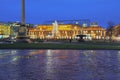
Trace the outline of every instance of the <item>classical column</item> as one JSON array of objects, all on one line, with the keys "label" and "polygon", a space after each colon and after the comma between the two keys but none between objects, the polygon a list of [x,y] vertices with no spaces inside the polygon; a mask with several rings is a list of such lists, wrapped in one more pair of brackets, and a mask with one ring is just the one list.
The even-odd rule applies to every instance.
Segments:
[{"label": "classical column", "polygon": [[22,0],[22,23],[24,26],[25,22],[25,0]]},{"label": "classical column", "polygon": [[18,36],[18,38],[22,39],[21,38],[23,39],[23,37],[26,38],[27,36],[27,28],[25,26],[25,0],[22,0],[21,2],[21,6],[22,10],[21,8],[22,15],[21,16],[22,20],[21,21],[21,25],[19,29]]}]

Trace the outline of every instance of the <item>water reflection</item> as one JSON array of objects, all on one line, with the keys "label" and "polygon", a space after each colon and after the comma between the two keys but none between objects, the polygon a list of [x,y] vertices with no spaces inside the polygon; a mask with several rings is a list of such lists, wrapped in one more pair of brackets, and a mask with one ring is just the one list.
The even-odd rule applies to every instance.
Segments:
[{"label": "water reflection", "polygon": [[120,51],[114,50],[0,50],[0,80],[41,80],[119,80],[120,78]]}]

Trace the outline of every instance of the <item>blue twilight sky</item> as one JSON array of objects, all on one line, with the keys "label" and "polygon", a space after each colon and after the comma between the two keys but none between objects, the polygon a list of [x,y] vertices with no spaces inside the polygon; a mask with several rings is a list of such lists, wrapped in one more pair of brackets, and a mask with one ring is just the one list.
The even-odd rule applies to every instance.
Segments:
[{"label": "blue twilight sky", "polygon": [[[105,27],[109,21],[112,21],[117,24],[120,23],[120,0],[25,0],[26,4],[26,22],[29,23],[39,24],[49,20],[66,20],[71,19],[69,20],[76,19],[89,19],[94,22],[94,21],[100,23],[98,24]],[[6,21],[4,22],[13,21],[21,21],[21,0],[0,0],[0,21]]]}]

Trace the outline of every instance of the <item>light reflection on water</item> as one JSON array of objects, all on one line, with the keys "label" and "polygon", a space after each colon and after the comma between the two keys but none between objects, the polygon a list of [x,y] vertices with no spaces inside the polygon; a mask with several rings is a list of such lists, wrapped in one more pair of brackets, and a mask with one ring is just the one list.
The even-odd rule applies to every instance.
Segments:
[{"label": "light reflection on water", "polygon": [[120,51],[114,50],[0,50],[0,80],[119,80],[120,78]]}]

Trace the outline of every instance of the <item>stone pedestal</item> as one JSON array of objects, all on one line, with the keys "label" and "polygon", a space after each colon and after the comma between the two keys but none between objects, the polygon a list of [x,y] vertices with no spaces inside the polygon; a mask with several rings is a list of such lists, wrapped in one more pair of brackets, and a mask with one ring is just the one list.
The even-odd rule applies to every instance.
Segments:
[{"label": "stone pedestal", "polygon": [[31,43],[30,38],[29,40],[29,36],[27,36],[27,27],[26,27],[22,25],[19,29],[18,35],[17,38],[17,42],[30,43]]}]

